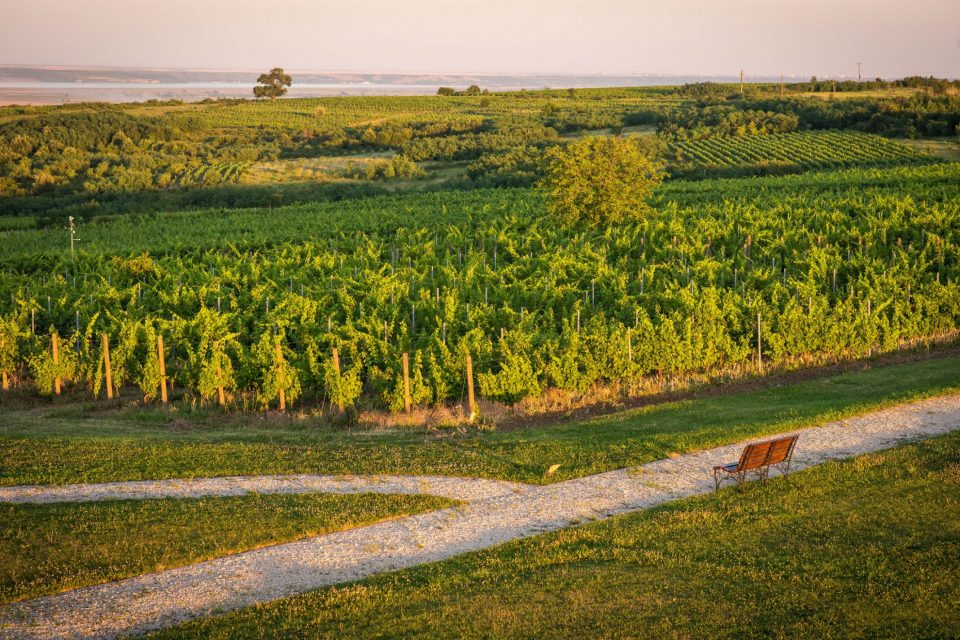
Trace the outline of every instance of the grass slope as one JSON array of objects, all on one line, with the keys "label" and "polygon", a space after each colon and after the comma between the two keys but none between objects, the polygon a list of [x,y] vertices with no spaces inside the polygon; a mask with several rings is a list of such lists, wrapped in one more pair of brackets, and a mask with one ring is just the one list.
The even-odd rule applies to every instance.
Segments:
[{"label": "grass slope", "polygon": [[149,409],[105,413],[97,404],[59,406],[7,411],[0,429],[0,484],[42,484],[273,473],[395,473],[479,476],[530,482],[545,482],[544,473],[554,463],[562,466],[550,480],[560,480],[649,462],[672,453],[707,448],[813,424],[960,388],[960,357],[950,356],[920,362],[864,370],[744,393],[657,405],[584,421],[572,421],[547,427],[459,434],[432,433],[420,430],[361,432],[321,427],[307,419],[269,421],[257,416],[238,423],[201,413],[191,422],[189,413]]},{"label": "grass slope", "polygon": [[676,502],[656,509],[578,528],[547,534],[450,560],[189,623],[157,634],[152,638],[451,638],[955,638],[960,625],[960,447],[960,433],[814,468],[783,480]]},{"label": "grass slope", "polygon": [[359,494],[355,495],[255,495],[230,498],[133,500],[70,504],[20,505],[0,504],[0,602],[7,602],[171,568],[264,546],[363,525],[388,518],[448,507],[453,501],[427,496]]}]

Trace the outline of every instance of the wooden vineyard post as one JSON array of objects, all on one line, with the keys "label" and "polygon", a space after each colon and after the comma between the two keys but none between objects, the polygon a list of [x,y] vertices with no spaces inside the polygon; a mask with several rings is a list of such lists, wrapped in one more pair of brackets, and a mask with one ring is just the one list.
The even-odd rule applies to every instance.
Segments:
[{"label": "wooden vineyard post", "polygon": [[54,382],[54,391],[58,397],[61,393],[61,379],[59,373],[59,365],[60,361],[59,356],[59,339],[58,335],[55,331],[51,337],[53,362],[57,371]]},{"label": "wooden vineyard post", "polygon": [[[8,391],[10,387],[10,383],[7,371],[4,369],[0,374],[2,377],[2,388],[4,391]],[[0,338],[0,346],[4,345],[3,344],[3,338]]]},{"label": "wooden vineyard post", "polygon": [[759,373],[762,375],[763,371],[762,352],[761,331],[761,315],[758,311],[757,318],[757,364]]},{"label": "wooden vineyard post", "polygon": [[405,411],[409,414],[411,410],[410,379],[409,381],[409,358],[408,353],[404,352],[402,355],[402,364],[404,384],[404,391]]},{"label": "wooden vineyard post", "polygon": [[109,339],[107,333],[102,333],[102,345],[104,366],[105,382],[108,400],[113,398],[112,370],[109,349]]},{"label": "wooden vineyard post", "polygon": [[473,421],[476,414],[476,408],[474,390],[473,380],[472,359],[469,353],[466,356],[466,375],[468,399],[469,420]]},{"label": "wooden vineyard post", "polygon": [[219,364],[217,369],[218,383],[218,402],[220,407],[225,406],[225,393],[224,388],[222,385],[222,375],[223,377],[222,369]]},{"label": "wooden vineyard post", "polygon": [[285,387],[284,372],[284,364],[280,342],[276,342],[276,359],[278,370],[279,396],[279,410],[283,413],[286,409]]},{"label": "wooden vineyard post", "polygon": [[161,400],[164,404],[168,402],[164,349],[162,334],[158,333],[157,338],[158,361],[159,367]]},{"label": "wooden vineyard post", "polygon": [[[2,388],[4,391],[8,391],[10,387],[10,384],[7,371],[3,370],[0,374],[2,377]],[[0,338],[0,345],[4,344],[2,338]]]},{"label": "wooden vineyard post", "polygon": [[[218,403],[221,408],[225,405],[225,394],[223,386],[223,374],[222,367],[219,362],[219,358],[218,357],[217,374]],[[215,351],[219,352],[219,342],[214,344]]]},{"label": "wooden vineyard post", "polygon": [[[339,380],[340,374],[340,362],[338,349],[334,348],[332,351],[332,355],[333,365]],[[338,408],[341,413],[345,412],[344,411],[344,405],[341,398],[338,402]]]}]

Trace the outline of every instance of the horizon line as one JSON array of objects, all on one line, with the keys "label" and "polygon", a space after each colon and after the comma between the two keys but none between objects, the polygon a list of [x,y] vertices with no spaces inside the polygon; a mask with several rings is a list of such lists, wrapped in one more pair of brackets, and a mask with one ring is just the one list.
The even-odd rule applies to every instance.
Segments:
[{"label": "horizon line", "polygon": [[[591,77],[714,78],[739,78],[739,70],[728,75],[720,74],[690,73],[642,72],[638,71],[617,73],[601,72],[528,71],[421,71],[349,69],[288,68],[284,70],[292,74],[339,74],[378,75],[447,76],[488,76],[533,77],[542,76]],[[48,64],[0,62],[0,68],[20,68],[44,70],[71,71],[112,70],[165,72],[238,73],[262,73],[263,69],[248,67],[194,67],[73,64]],[[857,76],[850,75],[811,74],[819,79],[851,79]],[[752,75],[745,73],[743,78],[779,78],[780,74],[760,73]],[[783,79],[806,79],[808,74],[782,74]],[[864,80],[872,82],[877,76],[884,80],[893,80],[912,76],[905,75],[898,78],[889,78],[878,75]],[[918,77],[937,77],[932,74],[914,74]],[[949,81],[958,77],[947,77]]]}]

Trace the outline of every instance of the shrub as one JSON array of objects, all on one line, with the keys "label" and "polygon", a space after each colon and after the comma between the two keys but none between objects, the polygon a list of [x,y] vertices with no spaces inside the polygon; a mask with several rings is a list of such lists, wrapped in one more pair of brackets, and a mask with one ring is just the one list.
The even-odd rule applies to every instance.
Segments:
[{"label": "shrub", "polygon": [[646,201],[663,179],[659,167],[630,139],[607,137],[586,137],[565,146],[552,148],[548,152],[544,178],[538,182],[539,189],[548,197],[548,210],[568,225],[583,222],[592,225],[617,222],[643,217],[650,209]]}]

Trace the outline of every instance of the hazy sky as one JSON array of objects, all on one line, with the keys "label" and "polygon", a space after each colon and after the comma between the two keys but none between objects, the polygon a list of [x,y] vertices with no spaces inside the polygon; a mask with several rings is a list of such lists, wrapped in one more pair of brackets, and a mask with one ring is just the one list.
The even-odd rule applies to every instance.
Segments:
[{"label": "hazy sky", "polygon": [[252,69],[282,66],[288,69],[382,71],[632,73],[734,75],[743,67],[748,75],[856,75],[856,62],[863,62],[864,77],[918,74],[960,77],[960,0],[409,0],[0,0],[0,64],[88,65]]}]

